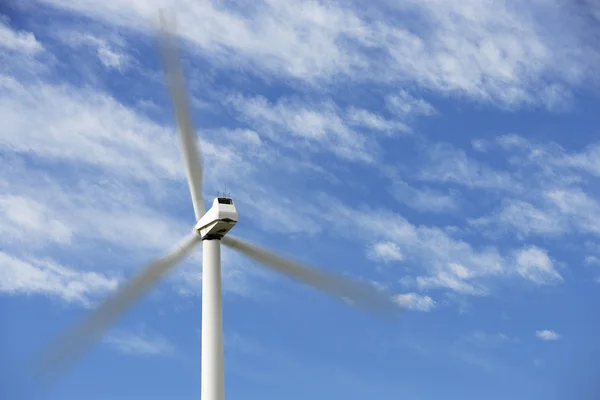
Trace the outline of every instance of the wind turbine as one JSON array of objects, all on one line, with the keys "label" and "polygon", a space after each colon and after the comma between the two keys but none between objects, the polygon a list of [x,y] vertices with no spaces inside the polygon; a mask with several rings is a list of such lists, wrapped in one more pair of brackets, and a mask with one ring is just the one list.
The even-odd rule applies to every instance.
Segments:
[{"label": "wind turbine", "polygon": [[114,295],[106,300],[77,324],[64,332],[48,346],[39,359],[38,374],[56,378],[61,374],[96,340],[145,292],[201,243],[203,252],[202,269],[201,400],[224,400],[224,358],[222,316],[221,251],[222,244],[243,254],[257,262],[282,274],[345,300],[356,306],[377,312],[398,310],[399,306],[390,296],[372,286],[320,271],[285,258],[228,234],[238,221],[238,214],[233,200],[228,197],[217,197],[206,212],[202,192],[203,168],[192,125],[182,71],[179,63],[175,36],[168,27],[164,15],[160,12],[161,33],[159,39],[163,63],[179,129],[179,135],[185,163],[187,179],[197,222],[190,234],[180,241],[172,251],[142,268],[134,278],[118,289]]}]

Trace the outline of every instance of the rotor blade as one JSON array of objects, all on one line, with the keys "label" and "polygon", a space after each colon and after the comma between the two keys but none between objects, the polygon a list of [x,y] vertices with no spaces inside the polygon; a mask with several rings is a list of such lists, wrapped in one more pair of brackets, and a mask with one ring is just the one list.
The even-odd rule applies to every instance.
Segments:
[{"label": "rotor blade", "polygon": [[89,314],[80,322],[64,332],[47,346],[36,361],[35,366],[38,376],[50,378],[57,378],[66,371],[69,366],[77,360],[90,345],[102,335],[119,316],[123,313],[166,272],[172,268],[188,254],[201,240],[198,234],[194,232],[179,243],[173,251],[154,261],[144,268],[130,281],[120,288],[117,292]]},{"label": "rotor blade", "polygon": [[348,301],[355,306],[377,313],[401,311],[401,307],[391,296],[372,286],[339,276],[332,275],[284,258],[270,251],[266,250],[235,237],[229,235],[222,238],[221,242],[225,245],[242,253],[252,259],[268,267],[293,279],[298,280],[308,285]]},{"label": "rotor blade", "polygon": [[160,22],[159,42],[164,69],[179,129],[179,135],[186,167],[186,173],[196,219],[197,221],[205,214],[205,207],[202,194],[203,176],[203,167],[190,115],[188,99],[181,66],[179,60],[178,47],[176,43],[177,39],[169,25],[162,10],[159,12]]}]

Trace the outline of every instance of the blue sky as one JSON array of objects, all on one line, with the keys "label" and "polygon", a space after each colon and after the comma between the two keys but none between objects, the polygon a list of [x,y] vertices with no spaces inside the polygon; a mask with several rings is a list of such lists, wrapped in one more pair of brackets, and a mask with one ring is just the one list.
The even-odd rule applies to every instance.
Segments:
[{"label": "blue sky", "polygon": [[236,253],[223,250],[226,398],[463,399],[594,398],[600,325],[592,308],[600,299],[600,161],[598,81],[600,9],[591,1],[536,0],[532,1],[446,0],[358,2],[222,1],[26,0],[0,7],[0,296],[3,324],[1,388],[10,398],[103,399],[191,399],[200,397],[201,251],[191,257],[129,312],[84,358],[71,373],[51,389],[30,382],[25,359],[109,293],[146,262],[176,244],[194,222],[171,110],[158,59],[154,34],[160,6],[176,14],[195,122],[205,161],[205,197],[210,203],[218,191],[231,192],[240,214],[236,235],[307,262],[387,288],[408,311],[397,321],[382,321],[262,269]]}]

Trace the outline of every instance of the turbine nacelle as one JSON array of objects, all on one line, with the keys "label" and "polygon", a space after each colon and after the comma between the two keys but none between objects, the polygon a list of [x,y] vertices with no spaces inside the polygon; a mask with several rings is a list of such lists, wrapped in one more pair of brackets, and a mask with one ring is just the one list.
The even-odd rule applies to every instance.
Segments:
[{"label": "turbine nacelle", "polygon": [[225,235],[238,221],[238,214],[232,199],[225,197],[216,197],[212,206],[200,219],[194,228],[199,234],[202,240],[222,239]]}]

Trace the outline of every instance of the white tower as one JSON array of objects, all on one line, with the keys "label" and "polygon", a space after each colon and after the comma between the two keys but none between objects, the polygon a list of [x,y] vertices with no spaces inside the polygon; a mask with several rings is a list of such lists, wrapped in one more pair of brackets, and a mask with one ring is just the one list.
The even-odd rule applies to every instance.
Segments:
[{"label": "white tower", "polygon": [[197,224],[196,229],[202,239],[203,251],[202,282],[202,300],[201,387],[201,400],[224,400],[224,352],[222,318],[222,292],[221,269],[221,239],[235,224],[238,220],[238,214],[231,198],[219,197],[214,200],[213,205]]}]

